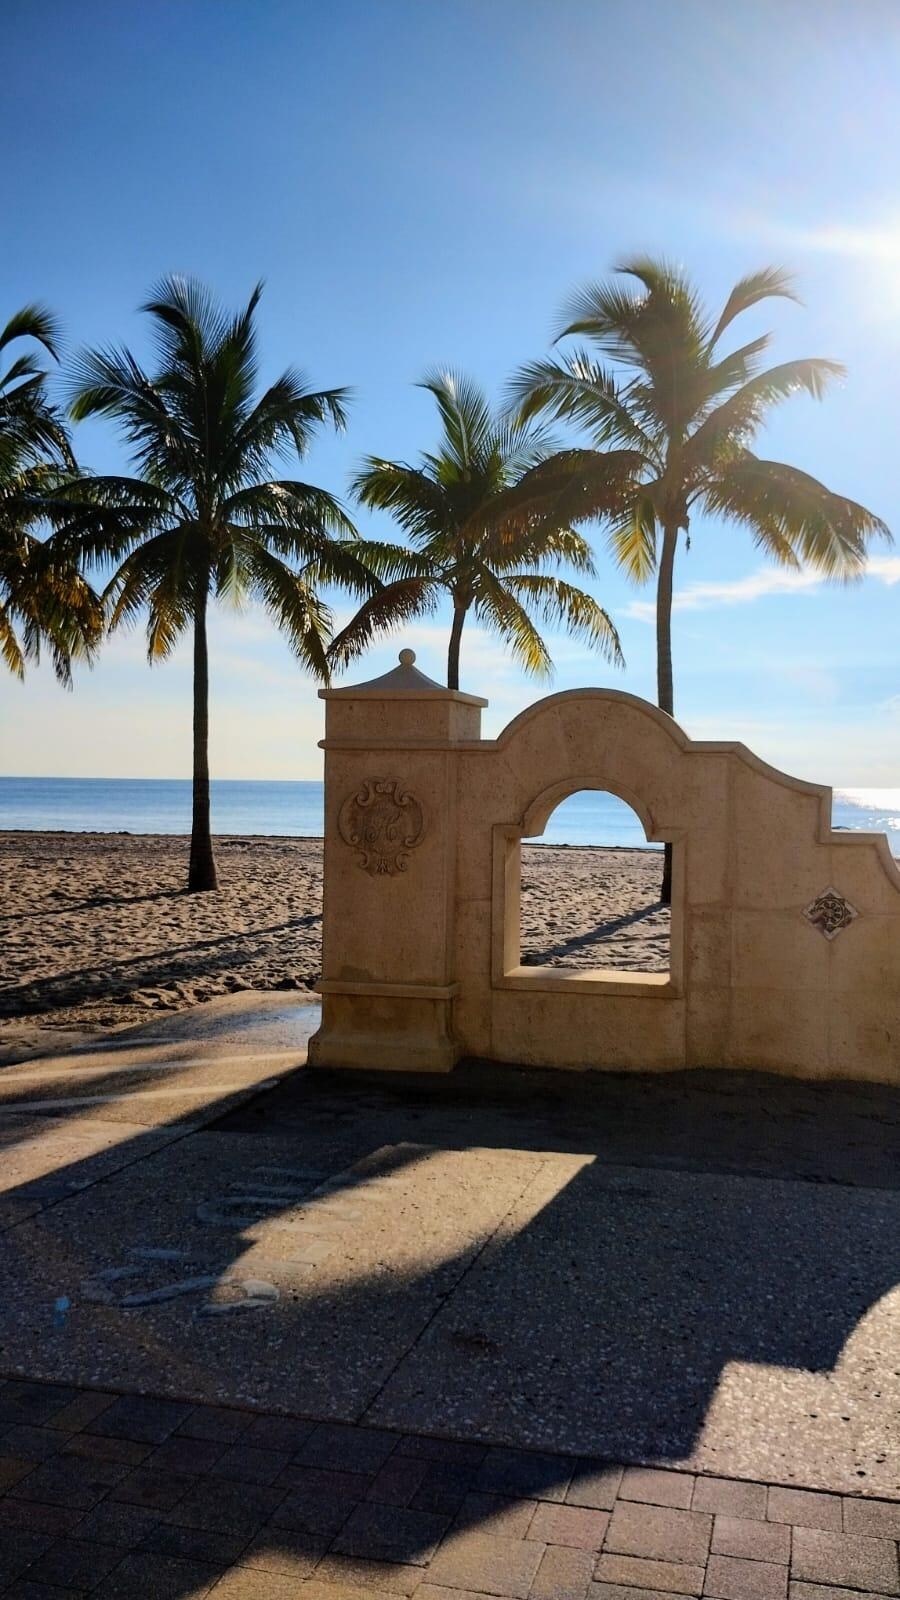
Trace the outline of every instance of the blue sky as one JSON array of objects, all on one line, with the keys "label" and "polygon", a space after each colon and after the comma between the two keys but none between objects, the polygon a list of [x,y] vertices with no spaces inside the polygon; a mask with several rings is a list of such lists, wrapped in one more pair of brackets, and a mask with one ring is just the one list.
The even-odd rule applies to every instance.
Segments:
[{"label": "blue sky", "polygon": [[[772,261],[795,270],[805,306],[773,305],[745,328],[777,330],[775,358],[822,354],[846,361],[850,376],[823,404],[797,399],[781,409],[760,445],[861,499],[900,530],[897,379],[900,343],[900,11],[893,0],[755,0],[724,7],[719,0],[441,0],[172,0],[139,5],[6,0],[3,31],[8,63],[0,114],[4,161],[0,317],[38,297],[62,316],[70,347],[113,339],[145,351],[139,303],[163,271],[193,272],[235,304],[265,277],[260,323],[266,377],[295,362],[319,385],[350,384],[356,392],[348,434],[316,443],[303,474],[340,493],[364,452],[410,458],[435,440],[430,400],[412,386],[425,368],[441,362],[467,370],[498,397],[512,368],[547,349],[561,304],[572,290],[634,252],[663,253],[687,266],[714,304],[743,272]],[[877,549],[871,577],[848,591],[789,577],[764,563],[743,532],[717,523],[697,524],[676,573],[676,715],[694,737],[738,737],[783,769],[838,785],[900,785],[900,549]],[[139,634],[116,638],[68,696],[42,668],[23,686],[0,679],[0,771],[24,774],[180,776],[190,773],[189,669],[186,653],[150,671]],[[220,777],[318,777],[321,704],[262,616],[219,614],[213,628],[211,765]],[[620,625],[628,670],[616,673],[566,639],[555,642],[557,688],[603,683],[654,696],[651,590],[635,591],[606,561],[595,592]],[[463,686],[490,695],[489,733],[541,693],[474,627],[463,645]],[[444,618],[410,628],[372,653],[356,676],[382,671],[406,642],[435,677],[443,671]],[[124,456],[110,427],[94,423],[77,431],[80,457],[99,471],[121,467]]]}]

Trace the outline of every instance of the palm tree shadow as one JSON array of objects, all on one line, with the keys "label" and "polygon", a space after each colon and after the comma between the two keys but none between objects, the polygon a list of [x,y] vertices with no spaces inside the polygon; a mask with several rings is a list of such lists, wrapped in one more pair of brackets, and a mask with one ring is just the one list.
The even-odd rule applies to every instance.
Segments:
[{"label": "palm tree shadow", "polygon": [[[20,1017],[75,1005],[86,999],[107,999],[129,988],[166,986],[169,982],[213,978],[243,964],[246,957],[246,934],[240,930],[211,938],[198,938],[180,945],[168,945],[161,951],[148,950],[136,955],[124,955],[118,960],[104,959],[103,970],[99,976],[96,962],[19,984],[6,985],[0,991],[0,1016]],[[321,922],[321,913],[312,912],[275,924],[254,929],[254,941],[301,928],[312,927]]]},{"label": "palm tree shadow", "polygon": [[523,952],[523,964],[539,964],[566,957],[578,950],[585,949],[605,942],[617,933],[667,909],[661,899],[618,917],[609,918],[587,932],[564,941],[539,952],[529,949]]},{"label": "palm tree shadow", "polygon": [[52,918],[65,915],[70,916],[84,911],[168,901],[176,898],[184,891],[173,888],[164,888],[141,894],[125,894],[117,895],[105,893],[83,897],[65,898],[58,908],[52,911],[45,907],[30,913],[17,912],[14,918],[0,919],[0,927],[6,921],[10,925],[34,921],[42,923]]}]

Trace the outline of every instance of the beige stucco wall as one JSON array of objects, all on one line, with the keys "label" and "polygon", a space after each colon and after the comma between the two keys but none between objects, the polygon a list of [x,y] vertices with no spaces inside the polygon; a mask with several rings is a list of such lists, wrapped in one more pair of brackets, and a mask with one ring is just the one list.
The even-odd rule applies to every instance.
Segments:
[{"label": "beige stucco wall", "polygon": [[[573,691],[543,699],[512,722],[495,742],[477,738],[481,702],[431,685],[408,664],[374,685],[327,692],[323,1024],[310,1053],[319,1064],[447,1070],[461,1054],[569,1068],[667,1069],[688,1066],[749,1066],[814,1077],[857,1077],[900,1083],[900,876],[883,837],[831,831],[831,790],[779,774],[738,744],[692,742],[673,721],[647,702],[614,691]],[[539,832],[565,795],[587,787],[612,791],[638,811],[650,839],[674,842],[671,969],[668,977],[572,973],[518,964],[520,838]],[[393,870],[370,871],[338,827],[341,809],[372,780],[393,781],[421,807],[421,837]],[[804,916],[805,907],[833,887],[858,915],[830,940]]]}]

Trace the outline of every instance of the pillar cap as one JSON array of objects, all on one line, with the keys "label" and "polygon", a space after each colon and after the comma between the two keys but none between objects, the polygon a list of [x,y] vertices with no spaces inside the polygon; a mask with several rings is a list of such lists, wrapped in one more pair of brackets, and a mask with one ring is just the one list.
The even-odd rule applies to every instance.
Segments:
[{"label": "pillar cap", "polygon": [[426,676],[415,665],[415,651],[403,648],[399,653],[399,665],[383,675],[363,683],[336,688],[321,689],[317,692],[322,699],[373,697],[387,699],[401,698],[436,699],[446,700],[483,707],[489,704],[487,700],[473,695],[449,689]]}]

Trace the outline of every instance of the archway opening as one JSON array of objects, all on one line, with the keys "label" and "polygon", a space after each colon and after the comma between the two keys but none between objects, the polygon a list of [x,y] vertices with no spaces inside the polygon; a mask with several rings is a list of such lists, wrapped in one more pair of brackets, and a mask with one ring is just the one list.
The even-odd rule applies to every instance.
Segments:
[{"label": "archway opening", "polygon": [[642,821],[635,811],[617,796],[605,790],[581,790],[566,797],[551,813],[541,834],[521,840],[520,959],[522,966],[543,966],[568,971],[610,970],[641,974],[664,974],[671,970],[671,909],[660,901],[664,852],[660,844],[648,841]]}]

